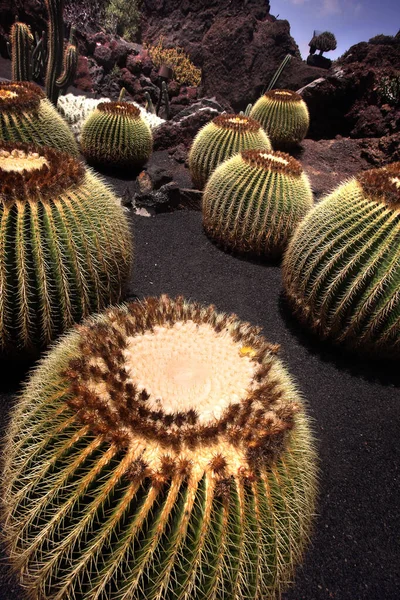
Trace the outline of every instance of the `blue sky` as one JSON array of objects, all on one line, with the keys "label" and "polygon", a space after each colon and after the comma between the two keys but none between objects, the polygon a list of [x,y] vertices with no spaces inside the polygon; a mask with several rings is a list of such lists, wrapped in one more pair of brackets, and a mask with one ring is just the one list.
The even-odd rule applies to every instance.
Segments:
[{"label": "blue sky", "polygon": [[299,47],[304,60],[309,50],[308,45],[314,30],[324,31],[328,30],[335,34],[338,44],[336,50],[324,54],[329,58],[333,59],[343,54],[351,45],[368,39],[378,34],[395,35],[400,28],[400,0],[270,0],[270,13],[280,19],[287,19],[291,27],[291,33]]}]

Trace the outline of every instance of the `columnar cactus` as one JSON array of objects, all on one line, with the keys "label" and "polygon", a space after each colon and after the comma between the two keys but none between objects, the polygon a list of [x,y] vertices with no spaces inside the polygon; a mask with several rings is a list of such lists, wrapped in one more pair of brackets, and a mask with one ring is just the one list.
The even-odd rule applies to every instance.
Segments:
[{"label": "columnar cactus", "polygon": [[309,115],[307,106],[298,93],[288,90],[280,89],[277,89],[266,92],[263,96],[257,100],[250,113],[250,116],[260,122],[270,139],[274,149],[283,149],[298,144],[304,138],[307,133],[309,125]]},{"label": "columnar cactus", "polygon": [[29,26],[20,22],[15,22],[12,27],[10,36],[11,42],[11,53],[12,79],[15,81],[29,81],[31,78],[31,51],[34,39]]},{"label": "columnar cactus", "polygon": [[328,339],[352,349],[379,357],[390,356],[400,358],[400,161],[383,168],[367,171],[340,186],[311,211],[296,231],[288,248],[284,261],[284,279],[287,296],[295,312],[303,322],[324,339]]},{"label": "columnar cactus", "polygon": [[272,346],[260,334],[260,330],[231,316],[216,313],[214,308],[162,297],[111,309],[83,324],[61,340],[35,372],[15,410],[6,442],[3,488],[6,539],[12,561],[30,595],[38,599],[133,600],[222,598],[273,599],[292,577],[294,566],[302,558],[314,509],[316,470],[312,437],[300,396]]},{"label": "columnar cactus", "polygon": [[70,156],[48,148],[23,144],[0,144],[0,351],[2,355],[35,352],[86,315],[120,299],[125,281],[130,270],[131,258],[130,232],[122,207],[118,205],[115,196],[92,172],[85,170],[82,164]]},{"label": "columnar cactus", "polygon": [[71,131],[68,126],[38,86],[32,83],[24,82],[0,82],[0,141],[11,142],[24,142],[53,147],[77,157],[79,153],[77,144]]},{"label": "columnar cactus", "polygon": [[146,121],[141,116],[140,111],[134,104],[119,101],[113,102],[100,103],[84,123],[81,136],[81,148],[83,153],[88,161],[95,164],[124,168],[135,167],[140,167],[147,162],[152,152],[153,140],[151,130]]},{"label": "columnar cactus", "polygon": [[191,147],[189,158],[189,168],[194,185],[199,189],[203,189],[209,177],[219,164],[241,151],[249,149],[262,149],[271,150],[271,145],[269,139],[258,122],[244,115],[222,114],[215,118],[198,132]]},{"label": "columnar cactus", "polygon": [[63,20],[64,0],[45,0],[46,7],[48,12],[48,59],[45,78],[46,94],[51,101],[56,107],[60,89],[60,85],[56,81],[61,75],[63,68],[64,36],[64,24]]},{"label": "columnar cactus", "polygon": [[203,196],[203,223],[206,233],[214,240],[225,248],[244,253],[249,253],[262,257],[275,257],[281,255],[298,223],[312,206],[313,198],[309,181],[299,162],[286,153],[260,150],[247,150],[222,163],[213,173],[206,186]]},{"label": "columnar cactus", "polygon": [[68,43],[65,49],[63,61],[63,70],[60,76],[57,80],[57,85],[63,94],[73,82],[75,77],[76,72],[78,63],[78,54],[76,44]]}]

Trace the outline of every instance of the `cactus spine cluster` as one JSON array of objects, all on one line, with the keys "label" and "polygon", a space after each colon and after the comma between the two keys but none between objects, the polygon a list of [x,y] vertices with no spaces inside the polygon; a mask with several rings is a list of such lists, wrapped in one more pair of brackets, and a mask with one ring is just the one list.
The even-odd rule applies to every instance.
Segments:
[{"label": "cactus spine cluster", "polygon": [[295,228],[313,204],[313,197],[308,177],[303,171],[300,163],[286,153],[260,150],[247,150],[222,163],[213,173],[206,186],[203,196],[203,224],[206,232],[211,238],[224,247],[235,251],[267,257],[279,256],[285,248]]},{"label": "cactus spine cluster", "polygon": [[10,37],[11,41],[12,80],[16,81],[30,81],[31,77],[31,48],[33,44],[33,37],[30,28],[25,23],[17,22],[12,25]]},{"label": "cactus spine cluster", "polygon": [[94,174],[86,170],[76,159],[52,149],[24,144],[0,144],[0,354],[35,352],[83,317],[119,300],[130,269],[131,259],[130,232],[122,207],[118,206],[114,195]]},{"label": "cactus spine cluster", "polygon": [[250,116],[260,122],[270,139],[274,149],[283,149],[298,144],[306,136],[309,125],[309,115],[307,107],[300,95],[293,91],[281,89],[276,89],[266,92],[263,96],[257,100],[250,113]]},{"label": "cactus spine cluster", "polygon": [[262,149],[271,150],[271,145],[269,139],[258,122],[244,115],[221,114],[203,127],[197,134],[192,145],[189,156],[189,167],[194,186],[202,190],[211,174],[220,163],[243,150],[252,149]]},{"label": "cactus spine cluster", "polygon": [[74,156],[78,156],[79,152],[77,144],[71,131],[63,119],[39,87],[33,83],[25,82],[10,82],[6,83],[0,82],[0,141],[11,142],[24,142],[53,147],[61,151],[66,152]]},{"label": "cactus spine cluster", "polygon": [[6,441],[3,486],[6,522],[5,533],[10,555],[29,594],[40,599],[131,600],[223,598],[276,598],[293,574],[293,568],[303,555],[314,507],[316,475],[313,441],[301,399],[271,344],[260,336],[260,329],[197,304],[162,297],[107,310],[67,335],[39,366],[16,407]]},{"label": "cactus spine cluster", "polygon": [[116,102],[99,103],[83,125],[81,137],[81,146],[82,152],[88,161],[94,164],[124,168],[144,166],[152,153],[153,140],[150,127],[142,117],[139,108],[130,103],[120,101]]},{"label": "cactus spine cluster", "polygon": [[310,212],[293,236],[284,259],[284,279],[287,296],[293,309],[302,321],[324,339],[343,344],[350,349],[369,353],[379,357],[400,358],[400,161],[383,168],[367,171],[337,188]]}]

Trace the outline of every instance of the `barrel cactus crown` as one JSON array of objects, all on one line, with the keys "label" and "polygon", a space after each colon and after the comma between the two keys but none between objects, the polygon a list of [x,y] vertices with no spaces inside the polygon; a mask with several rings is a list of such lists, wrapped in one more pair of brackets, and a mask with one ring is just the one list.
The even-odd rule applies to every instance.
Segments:
[{"label": "barrel cactus crown", "polygon": [[81,138],[81,149],[87,160],[92,163],[102,165],[122,168],[137,167],[143,166],[149,158],[152,152],[153,140],[150,127],[142,117],[139,108],[129,102],[114,102],[100,103],[84,123]]},{"label": "barrel cactus crown", "polygon": [[193,142],[189,156],[189,168],[194,185],[199,189],[203,189],[210,175],[220,163],[243,150],[250,149],[262,149],[271,150],[271,145],[268,137],[258,122],[246,116],[231,114],[222,114],[206,125],[198,132]]},{"label": "barrel cactus crown", "polygon": [[260,150],[246,150],[226,161],[216,169],[207,183],[203,196],[203,223],[206,233],[219,244],[228,249],[243,253],[248,253],[261,257],[275,257],[281,255],[298,223],[312,206],[313,197],[308,177],[303,171],[300,163],[286,153]]},{"label": "barrel cactus crown", "polygon": [[385,167],[364,172],[339,187],[310,212],[293,236],[284,259],[284,279],[287,295],[294,310],[301,320],[323,338],[345,345],[350,349],[381,357],[400,358],[400,161]]},{"label": "barrel cactus crown", "polygon": [[0,82],[0,141],[9,142],[23,142],[52,147],[77,157],[79,153],[73,134],[66,123],[39,87],[33,83],[17,81],[18,82]]},{"label": "barrel cactus crown", "polygon": [[214,308],[162,297],[107,310],[65,336],[37,369],[15,409],[6,442],[3,487],[6,523],[5,531],[11,558],[31,596],[39,599],[114,600],[225,598],[275,598],[293,574],[294,565],[301,559],[314,509],[316,469],[313,441],[301,399],[271,344],[260,336],[260,330],[238,320],[235,315],[218,314]]},{"label": "barrel cactus crown", "polygon": [[306,103],[302,99],[300,95],[293,91],[282,89],[275,89],[268,92],[258,99],[250,112],[250,116],[260,122],[270,138],[272,144],[275,149],[283,149],[297,144],[303,140],[307,133],[309,125],[309,115]]},{"label": "barrel cactus crown", "polygon": [[130,267],[131,251],[129,228],[122,207],[118,206],[115,196],[98,178],[73,157],[48,148],[23,144],[3,144],[0,150],[0,354],[34,352],[84,316],[119,300]]}]

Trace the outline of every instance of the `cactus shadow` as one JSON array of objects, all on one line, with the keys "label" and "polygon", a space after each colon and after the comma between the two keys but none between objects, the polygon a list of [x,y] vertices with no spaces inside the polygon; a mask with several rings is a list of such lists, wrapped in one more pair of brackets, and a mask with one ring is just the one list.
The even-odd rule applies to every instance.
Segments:
[{"label": "cactus shadow", "polygon": [[106,166],[95,162],[89,161],[86,163],[98,173],[98,174],[108,178],[116,179],[126,181],[135,181],[143,169],[143,166],[133,167],[119,167],[110,165]]},{"label": "cactus shadow", "polygon": [[250,263],[256,265],[268,267],[280,267],[282,260],[282,255],[264,257],[251,252],[246,252],[235,250],[219,241],[209,236],[203,226],[203,232],[209,241],[217,250],[226,255],[229,255],[235,259],[245,263]]},{"label": "cactus shadow", "polygon": [[360,377],[370,382],[378,382],[384,385],[393,385],[400,388],[400,372],[398,362],[393,359],[375,359],[365,356],[353,354],[347,349],[325,340],[321,340],[314,332],[302,325],[292,312],[286,297],[284,291],[280,292],[278,303],[279,312],[286,327],[294,338],[295,337],[300,344],[305,347],[310,354],[318,356],[323,362],[332,363],[340,370],[347,372],[354,376]]}]

